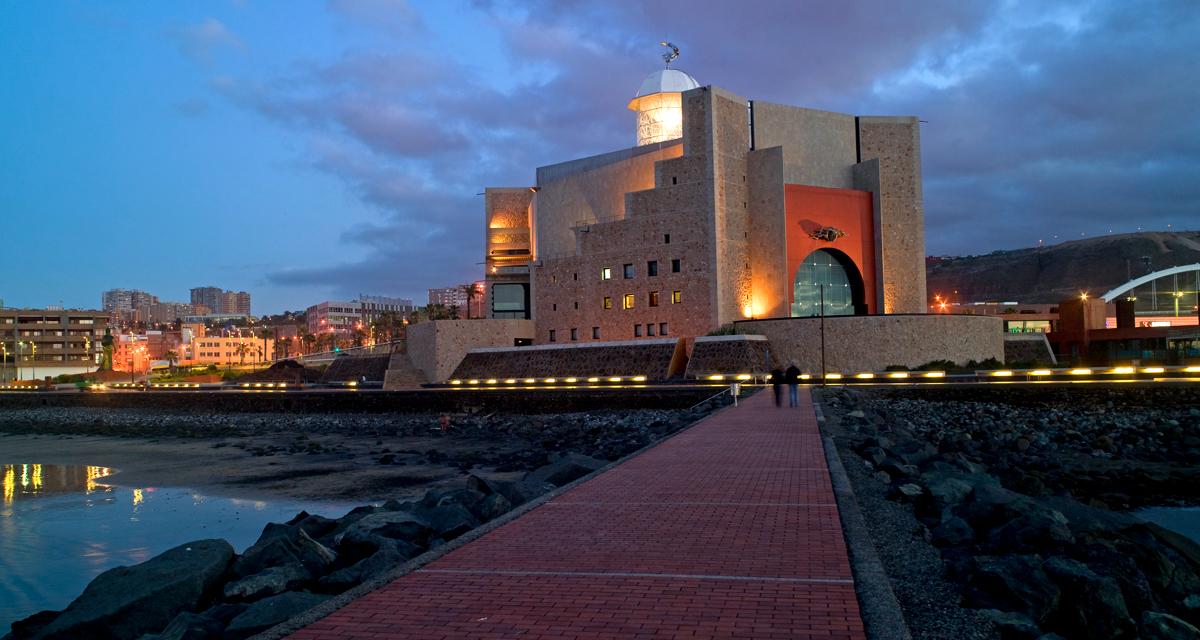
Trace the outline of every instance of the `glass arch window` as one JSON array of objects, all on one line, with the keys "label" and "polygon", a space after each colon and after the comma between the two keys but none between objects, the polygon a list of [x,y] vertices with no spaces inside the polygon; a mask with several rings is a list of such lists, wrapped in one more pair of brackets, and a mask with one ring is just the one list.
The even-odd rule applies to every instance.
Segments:
[{"label": "glass arch window", "polygon": [[[850,273],[842,259],[831,251],[821,249],[813,252],[804,259],[797,271],[794,282],[793,301],[791,311],[791,317],[808,317],[821,315],[822,286],[824,289],[824,316],[855,315],[855,296],[859,288],[856,284],[857,273]],[[854,269],[852,263],[849,268]]]}]

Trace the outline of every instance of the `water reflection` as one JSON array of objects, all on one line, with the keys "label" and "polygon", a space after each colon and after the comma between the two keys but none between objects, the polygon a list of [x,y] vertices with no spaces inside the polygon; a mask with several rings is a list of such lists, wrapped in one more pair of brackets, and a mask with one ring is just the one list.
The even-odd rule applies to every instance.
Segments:
[{"label": "water reflection", "polygon": [[100,484],[97,480],[111,474],[113,469],[96,466],[24,464],[1,464],[3,483],[2,506],[8,510],[15,501],[47,495],[83,492],[88,495],[98,491],[111,491],[111,487]]},{"label": "water reflection", "polygon": [[115,471],[107,467],[28,464],[0,464],[3,492],[0,501],[0,637],[7,633],[9,623],[44,609],[62,609],[98,574],[115,566],[137,564],[181,543],[204,538],[225,538],[240,552],[256,540],[266,522],[285,521],[301,510],[336,518],[354,505],[283,500],[262,501],[213,497],[183,488],[145,487],[129,488],[104,484],[104,479]]}]

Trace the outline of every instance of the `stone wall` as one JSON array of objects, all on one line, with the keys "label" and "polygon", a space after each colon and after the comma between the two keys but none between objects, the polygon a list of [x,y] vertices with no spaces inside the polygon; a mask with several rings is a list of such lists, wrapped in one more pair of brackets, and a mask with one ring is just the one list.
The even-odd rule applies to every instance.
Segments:
[{"label": "stone wall", "polygon": [[572,377],[646,376],[649,381],[665,380],[683,371],[673,371],[672,363],[683,348],[682,340],[662,339],[569,345],[547,345],[513,348],[488,348],[471,350],[449,379],[484,379]]},{"label": "stone wall", "polygon": [[714,374],[762,374],[769,373],[770,344],[765,337],[754,335],[735,335],[731,336],[707,336],[695,338],[685,377],[692,379],[704,378]]},{"label": "stone wall", "polygon": [[1019,363],[1030,363],[1057,364],[1057,360],[1045,333],[1031,333],[1029,334],[1004,334],[1004,342],[1005,362],[1010,364]]},{"label": "stone wall", "polygon": [[[913,315],[843,316],[825,318],[826,371],[848,374],[869,371],[883,371],[887,366],[900,365],[913,368],[934,360],[949,360],[961,364],[970,360],[1005,359],[1003,322],[997,317],[958,315]],[[772,360],[775,366],[783,366],[793,360],[804,372],[819,372],[821,368],[820,318],[782,318],[784,319],[743,321],[734,324],[740,333],[765,336],[770,342]]]},{"label": "stone wall", "polygon": [[444,320],[416,323],[407,328],[407,349],[409,357],[414,366],[424,372],[429,381],[446,380],[470,349],[485,347],[512,347],[516,338],[532,339],[534,329],[532,320],[506,319],[475,319],[471,320]]}]

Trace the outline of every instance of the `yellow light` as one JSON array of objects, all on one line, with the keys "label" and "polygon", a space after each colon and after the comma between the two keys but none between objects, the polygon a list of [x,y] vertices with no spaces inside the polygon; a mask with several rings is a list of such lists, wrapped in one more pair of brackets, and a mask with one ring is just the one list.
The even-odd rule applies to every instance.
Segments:
[{"label": "yellow light", "polygon": [[565,381],[567,383],[576,383],[577,379],[573,377],[569,377],[571,378],[566,378]]},{"label": "yellow light", "polygon": [[1163,367],[1147,367],[1142,370],[1143,373],[1156,374],[1165,372]]},{"label": "yellow light", "polygon": [[1185,372],[1192,373],[1200,373],[1200,366],[1189,366],[1184,369]]},{"label": "yellow light", "polygon": [[620,382],[622,378],[615,376],[613,377],[608,378],[609,383],[610,382]]},{"label": "yellow light", "polygon": [[468,384],[473,385],[478,385],[480,381],[477,379],[470,379],[469,381],[468,379]]},{"label": "yellow light", "polygon": [[719,374],[709,375],[708,379],[712,381],[720,381],[724,380],[724,376]]},{"label": "yellow light", "polygon": [[870,379],[874,378],[874,374],[869,372],[864,372],[855,375],[855,378],[860,379]]},{"label": "yellow light", "polygon": [[[285,388],[287,387],[287,383],[279,383],[279,385],[277,385],[281,388]],[[195,386],[199,386],[198,383],[197,385],[193,385]]]},{"label": "yellow light", "polygon": [[737,380],[743,381],[752,379],[752,376],[749,374],[741,374],[737,376]]},{"label": "yellow light", "polygon": [[929,371],[924,374],[924,377],[929,378],[944,378],[946,374],[944,371]]},{"label": "yellow light", "polygon": [[259,388],[263,386],[263,384],[261,383],[254,383],[253,387]]},{"label": "yellow light", "polygon": [[1136,371],[1134,367],[1117,367],[1112,370],[1112,374],[1132,374]]},{"label": "yellow light", "polygon": [[806,373],[800,375],[799,378],[803,380],[807,380],[811,379],[812,375]]},{"label": "yellow light", "polygon": [[526,384],[532,384],[536,382],[537,381],[533,378],[527,378],[522,381]]},{"label": "yellow light", "polygon": [[556,383],[558,381],[554,378],[546,378],[544,381],[545,383],[550,384]]},{"label": "yellow light", "polygon": [[636,376],[631,379],[635,382],[645,382],[647,378],[645,377],[647,376]]},{"label": "yellow light", "polygon": [[1086,292],[1081,292],[1080,297],[1081,300],[1085,301],[1089,298],[1089,294]]},{"label": "yellow light", "polygon": [[454,380],[450,380],[450,384],[453,385],[461,385],[463,381],[455,379]]},{"label": "yellow light", "polygon": [[514,384],[518,381],[515,379],[510,379],[512,378],[504,380],[505,384],[510,385]]},{"label": "yellow light", "polygon": [[592,383],[600,382],[598,377],[589,377],[588,379],[587,377],[587,382]]},{"label": "yellow light", "polygon": [[1030,372],[1030,375],[1037,376],[1045,376],[1052,375],[1053,371],[1046,369],[1038,369]]},{"label": "yellow light", "polygon": [[1072,375],[1088,375],[1092,374],[1092,370],[1088,368],[1078,368],[1074,369],[1071,369],[1068,373]]},{"label": "yellow light", "polygon": [[486,379],[486,384],[490,385],[494,385],[498,383],[498,379]]},{"label": "yellow light", "polygon": [[1013,371],[1009,370],[998,370],[992,372],[991,375],[995,377],[1010,377],[1013,375]]},{"label": "yellow light", "polygon": [[908,378],[909,374],[906,372],[893,372],[887,375],[890,378],[903,379]]},{"label": "yellow light", "polygon": [[825,375],[826,380],[827,379],[840,379],[843,377],[842,374],[838,373],[829,373]]},{"label": "yellow light", "polygon": [[745,318],[749,318],[753,317],[753,307],[750,305],[745,305],[742,310],[743,315]]}]

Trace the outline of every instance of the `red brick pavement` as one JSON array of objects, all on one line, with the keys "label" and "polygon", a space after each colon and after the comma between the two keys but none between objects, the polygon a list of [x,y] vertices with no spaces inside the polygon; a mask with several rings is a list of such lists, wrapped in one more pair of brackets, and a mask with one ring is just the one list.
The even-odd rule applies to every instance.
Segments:
[{"label": "red brick pavement", "polygon": [[300,640],[401,638],[426,639],[510,639],[843,638],[864,638],[849,564],[813,408],[807,394],[800,410],[774,409],[769,393],[760,393],[542,505],[511,522],[360,599],[292,636]]}]

